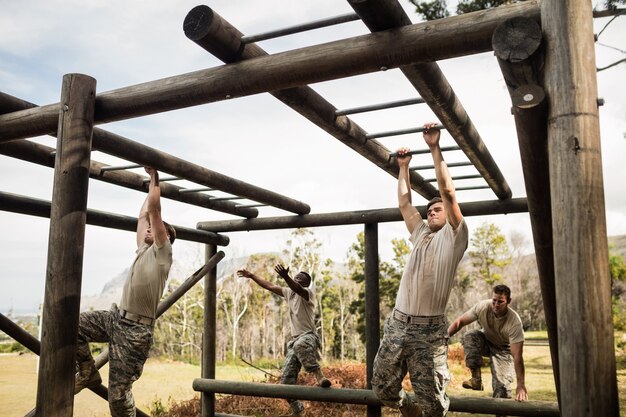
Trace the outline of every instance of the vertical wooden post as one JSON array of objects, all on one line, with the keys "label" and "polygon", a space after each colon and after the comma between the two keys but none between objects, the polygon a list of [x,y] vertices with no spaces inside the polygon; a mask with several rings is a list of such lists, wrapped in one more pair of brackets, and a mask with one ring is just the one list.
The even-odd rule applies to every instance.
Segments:
[{"label": "vertical wooden post", "polygon": [[[379,296],[379,269],[378,246],[378,223],[366,223],[364,229],[365,260],[364,263],[365,285],[365,314],[366,336],[366,359],[367,381],[367,388],[371,390],[371,382],[373,374],[373,364],[380,342],[380,319]],[[367,412],[367,417],[381,417],[381,407],[368,405]]]},{"label": "vertical wooden post", "polygon": [[[216,296],[217,264],[214,268],[211,268],[205,278],[204,287],[204,329],[202,347],[202,367],[201,374],[203,378],[215,379],[216,363],[216,324],[217,326]],[[213,417],[215,414],[215,393],[201,392],[201,417]],[[206,245],[205,258],[206,263],[217,253],[217,246],[212,244]]]},{"label": "vertical wooden post", "polygon": [[50,222],[47,268],[44,300],[41,349],[41,358],[39,368],[36,409],[38,417],[51,416],[73,416],[75,358],[80,300],[87,199],[91,148],[94,114],[96,79],[80,74],[66,74],[63,79],[57,139],[57,148]]},{"label": "vertical wooden post", "polygon": [[548,142],[554,252],[555,282],[557,305],[561,398],[561,413],[565,416],[618,416],[618,402],[608,262],[608,252],[597,102],[597,88],[591,2],[587,0],[541,1],[542,28],[547,45],[545,68],[545,89],[549,99]]}]

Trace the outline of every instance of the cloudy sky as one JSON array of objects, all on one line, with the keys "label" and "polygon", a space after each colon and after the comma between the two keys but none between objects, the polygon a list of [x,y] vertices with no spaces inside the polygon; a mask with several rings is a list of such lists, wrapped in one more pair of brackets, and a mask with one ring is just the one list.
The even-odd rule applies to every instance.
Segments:
[{"label": "cloudy sky", "polygon": [[[392,207],[396,205],[396,180],[271,96],[263,94],[100,126],[106,129],[213,170],[305,202],[317,213]],[[218,61],[185,37],[181,26],[186,15],[198,3],[185,0],[156,2],[142,1],[49,0],[45,2],[0,0],[0,90],[38,104],[58,103],[63,73],[85,73],[95,78],[100,92],[219,65]],[[508,94],[494,56],[489,53],[438,62],[463,104],[517,198],[525,196],[518,148]],[[36,309],[43,297],[49,220],[0,211],[1,246],[0,257],[0,312]],[[626,150],[626,89],[623,84],[626,64],[598,73],[599,95],[607,102],[600,110],[608,235],[626,234],[626,199],[623,160]],[[247,35],[353,12],[344,0],[263,1],[219,0],[207,4]],[[83,294],[94,294],[132,262],[135,242],[133,233],[87,226],[84,265]],[[337,108],[346,108],[416,97],[417,93],[397,70],[388,71],[311,85]],[[0,190],[49,200],[52,192],[52,169],[0,156]],[[436,119],[425,105],[353,115],[352,119],[369,132],[403,129]],[[91,180],[88,207],[136,217],[146,194]],[[273,53],[369,33],[360,21],[259,43],[267,52]],[[290,231],[230,233],[231,245],[223,250],[231,257],[266,251],[281,251]],[[611,23],[598,39],[597,66],[601,67],[624,57],[626,46],[626,16]],[[324,255],[340,263],[362,226],[315,228],[316,237],[323,243]],[[228,215],[164,199],[163,215],[170,223],[193,228],[198,221],[230,219]],[[490,220],[506,234],[521,233],[530,240],[530,227],[527,214],[468,218],[470,229]],[[391,238],[408,237],[401,222],[379,225],[380,251],[383,260],[391,257]],[[192,269],[200,265],[202,249],[196,244],[177,242],[174,257]],[[418,134],[380,139],[392,151],[404,145],[414,149],[424,147]],[[496,199],[490,190],[458,192],[461,202]],[[119,166],[125,162],[95,151],[91,159]],[[287,215],[285,211],[260,207],[260,216]],[[408,1],[401,0],[414,23],[420,21]],[[447,154],[447,161],[464,160],[461,152]],[[608,22],[607,18],[594,21],[596,34]],[[414,157],[414,165],[430,163],[429,156]],[[54,147],[55,139],[44,137],[33,140]],[[475,173],[471,167],[454,169],[453,174]],[[455,144],[444,131],[441,145]],[[456,185],[480,185],[482,180],[468,180]],[[424,199],[414,193],[414,204],[424,204]],[[180,182],[181,186],[194,187],[192,183]]]}]

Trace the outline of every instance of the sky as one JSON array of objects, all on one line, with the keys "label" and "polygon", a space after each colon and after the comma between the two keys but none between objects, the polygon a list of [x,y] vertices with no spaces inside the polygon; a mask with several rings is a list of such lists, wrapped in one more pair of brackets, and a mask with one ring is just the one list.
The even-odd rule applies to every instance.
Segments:
[{"label": "sky", "polygon": [[[220,173],[310,204],[311,214],[396,207],[396,179],[268,94],[262,94],[98,126]],[[185,37],[182,26],[185,17],[198,1],[49,0],[45,2],[0,0],[0,90],[40,105],[59,102],[62,75],[79,72],[96,78],[99,93],[214,66],[222,63]],[[438,62],[510,186],[515,198],[525,196],[519,153],[508,93],[492,52]],[[0,313],[34,311],[43,300],[49,220],[0,211]],[[599,109],[608,235],[626,234],[626,201],[623,160],[626,153],[626,63],[598,73],[598,92],[606,103]],[[346,1],[333,0],[264,1],[262,8],[253,0],[217,0],[207,4],[246,35],[250,35],[353,12]],[[129,266],[134,258],[135,240],[133,233],[87,225],[82,290],[85,295],[98,294],[106,282]],[[396,68],[391,70],[310,85],[338,109],[418,97],[418,93]],[[51,200],[53,170],[0,155],[0,191]],[[369,133],[414,127],[437,119],[425,104],[350,116]],[[268,53],[275,53],[369,33],[363,22],[357,21],[259,43]],[[136,217],[146,194],[92,180],[89,185],[88,208]],[[232,243],[223,249],[229,258],[261,252],[281,252],[291,231],[287,230],[228,233]],[[614,20],[600,35],[596,49],[596,66],[603,67],[624,57],[626,46],[626,16]],[[341,263],[362,225],[314,228],[324,256]],[[163,218],[175,225],[194,228],[199,221],[233,219],[230,215],[162,199]],[[530,225],[527,214],[467,217],[470,232],[485,222],[495,223],[508,238],[515,234],[525,236],[528,250],[532,250]],[[379,224],[379,251],[383,261],[392,258],[391,239],[409,237],[403,222]],[[178,241],[174,246],[174,259],[192,271],[201,265],[204,254],[200,244]],[[425,147],[419,134],[379,139],[391,151],[403,146],[417,150]],[[458,191],[459,202],[492,200],[496,198],[491,190]],[[91,159],[113,165],[123,165],[127,162],[95,151]],[[408,1],[400,0],[414,24],[421,20]],[[274,208],[259,208],[260,217],[290,214]],[[430,164],[430,155],[413,157],[412,165]],[[452,169],[452,175],[475,173],[473,166]],[[464,160],[462,153],[454,152],[444,155],[449,162]],[[595,34],[610,20],[605,18],[593,21]],[[441,141],[442,147],[456,144],[444,130]],[[54,147],[55,138],[41,137],[32,140]],[[456,186],[483,185],[483,180],[466,180]],[[424,205],[425,199],[413,193],[413,204]],[[198,186],[181,180],[175,184],[190,188]],[[431,178],[434,172],[423,172],[424,177]]]}]

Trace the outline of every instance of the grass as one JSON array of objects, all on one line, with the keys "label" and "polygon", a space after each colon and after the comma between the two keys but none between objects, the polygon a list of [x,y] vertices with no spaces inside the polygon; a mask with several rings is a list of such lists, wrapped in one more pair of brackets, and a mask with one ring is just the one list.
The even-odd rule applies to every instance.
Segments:
[{"label": "grass", "polygon": [[[198,366],[150,358],[145,365],[143,376],[134,384],[133,391],[138,407],[147,412],[161,408],[169,408],[173,403],[198,397],[191,387],[192,380],[201,374]],[[30,354],[1,354],[0,362],[0,417],[24,415],[35,406],[37,378],[36,371],[37,356]],[[530,400],[556,401],[555,389],[548,346],[527,346],[524,350],[529,396]],[[454,360],[454,350],[459,349],[458,345],[451,346],[450,365],[452,379],[447,392],[452,396],[476,396],[487,397],[492,394],[489,367],[483,369],[485,391],[469,391],[462,388],[461,382],[470,376],[468,371],[458,359]],[[75,416],[103,417],[109,415],[107,402],[86,390],[75,397]],[[264,381],[266,376],[262,372],[247,366],[226,365],[217,367],[217,379],[248,381]],[[617,373],[621,415],[626,417],[626,351],[622,349],[617,354]],[[340,375],[344,374],[341,364],[333,364],[324,368],[331,368]],[[108,365],[101,370],[105,385],[107,384]],[[385,409],[384,417],[400,415],[390,410]],[[459,417],[468,415],[450,412],[448,417]],[[272,373],[279,373],[273,369]]]}]

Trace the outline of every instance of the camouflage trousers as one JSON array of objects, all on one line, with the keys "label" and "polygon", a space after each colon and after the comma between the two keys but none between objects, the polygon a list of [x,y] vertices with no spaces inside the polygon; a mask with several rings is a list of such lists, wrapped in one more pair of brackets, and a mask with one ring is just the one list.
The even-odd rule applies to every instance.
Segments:
[{"label": "camouflage trousers", "polygon": [[490,357],[493,393],[493,398],[511,398],[511,385],[515,378],[515,373],[513,359],[510,349],[498,347],[487,340],[483,332],[478,330],[473,330],[466,333],[462,338],[462,342],[466,358],[466,366],[471,369],[478,369],[484,365],[483,357]]},{"label": "camouflage trousers", "polygon": [[385,322],[383,339],[374,361],[372,383],[372,389],[384,405],[394,408],[400,408],[402,399],[406,394],[402,388],[402,381],[408,371],[417,402],[422,409],[424,417],[445,416],[449,407],[449,399],[445,391],[450,381],[450,374],[447,363],[448,345],[447,327],[445,323],[432,325],[404,323],[390,316]]},{"label": "camouflage trousers", "polygon": [[[307,332],[295,337],[288,343],[286,355],[281,375],[280,384],[296,384],[298,375],[302,367],[308,372],[316,372],[320,367],[319,362],[320,358],[319,351],[321,347],[321,343],[317,334],[313,332]],[[304,409],[303,404],[298,400],[287,400],[295,414]]]},{"label": "camouflage trousers", "polygon": [[153,327],[147,325],[134,322],[120,317],[115,303],[109,311],[92,311],[81,313],[79,318],[77,362],[93,361],[89,348],[88,342],[102,342],[109,343],[109,386],[108,397],[110,410],[112,417],[132,417],[136,416],[135,404],[131,389],[133,383],[141,376],[153,339]]}]

